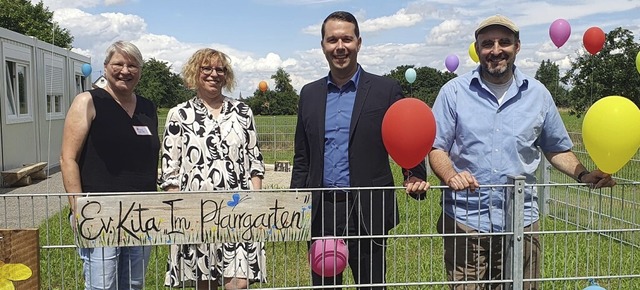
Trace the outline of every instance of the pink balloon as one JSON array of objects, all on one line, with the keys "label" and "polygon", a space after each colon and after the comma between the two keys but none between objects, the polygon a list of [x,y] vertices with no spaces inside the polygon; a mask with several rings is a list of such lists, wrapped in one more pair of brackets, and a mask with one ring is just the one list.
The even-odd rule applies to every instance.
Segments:
[{"label": "pink balloon", "polygon": [[571,28],[569,23],[563,19],[558,19],[553,22],[549,28],[549,34],[552,41],[555,45],[559,48],[564,45],[570,36],[571,32]]},{"label": "pink balloon", "polygon": [[451,72],[454,72],[457,68],[459,64],[459,59],[456,54],[451,54],[447,56],[445,60],[445,65],[447,69]]},{"label": "pink balloon", "polygon": [[312,270],[317,274],[324,277],[331,277],[343,272],[347,265],[349,254],[348,249],[343,239],[324,239],[314,241],[311,246],[309,252],[309,260]]}]

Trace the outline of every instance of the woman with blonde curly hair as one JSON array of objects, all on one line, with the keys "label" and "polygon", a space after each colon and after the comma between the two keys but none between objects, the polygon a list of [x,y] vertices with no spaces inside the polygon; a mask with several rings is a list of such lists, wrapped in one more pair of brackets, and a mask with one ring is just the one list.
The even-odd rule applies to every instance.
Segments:
[{"label": "woman with blonde curly hair", "polygon": [[[187,87],[195,90],[197,96],[172,108],[168,114],[161,149],[161,168],[160,187],[167,191],[200,191],[261,189],[263,176],[265,170],[262,155],[257,143],[257,136],[253,114],[247,104],[223,95],[222,89],[232,90],[235,83],[234,74],[227,55],[217,50],[207,48],[196,51],[182,69],[182,76]],[[168,263],[168,270],[165,277],[165,285],[170,287],[189,286],[195,282],[197,289],[215,289],[220,285],[224,285],[225,289],[247,289],[250,283],[265,282],[265,256],[264,243],[227,243],[176,245],[171,246]]]}]

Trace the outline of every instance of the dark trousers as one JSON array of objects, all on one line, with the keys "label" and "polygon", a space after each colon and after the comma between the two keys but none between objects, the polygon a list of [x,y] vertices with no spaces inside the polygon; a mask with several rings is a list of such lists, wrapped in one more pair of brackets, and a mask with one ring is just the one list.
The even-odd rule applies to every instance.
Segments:
[{"label": "dark trousers", "polygon": [[[361,230],[359,216],[357,201],[350,196],[339,196],[332,192],[329,194],[325,194],[321,203],[322,208],[312,223],[312,234],[314,237],[321,236],[358,236],[367,235],[366,231]],[[385,255],[386,247],[386,239],[380,238],[346,238],[349,254],[348,262],[356,284],[379,284],[385,282],[386,264]],[[313,286],[328,285],[342,285],[343,275],[342,273],[332,277],[323,277],[312,271]],[[380,286],[374,287],[368,286],[364,286],[357,289],[386,289],[386,287]],[[341,289],[339,286],[332,289]]]}]

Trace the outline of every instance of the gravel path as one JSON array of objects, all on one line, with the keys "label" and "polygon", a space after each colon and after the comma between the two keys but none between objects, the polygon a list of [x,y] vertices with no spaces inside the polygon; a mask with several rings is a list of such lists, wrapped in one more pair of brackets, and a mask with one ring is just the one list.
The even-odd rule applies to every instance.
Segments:
[{"label": "gravel path", "polygon": [[290,184],[291,176],[291,172],[274,171],[274,164],[266,164],[265,166],[266,168],[265,177],[263,180],[263,188],[268,189],[288,189]]}]

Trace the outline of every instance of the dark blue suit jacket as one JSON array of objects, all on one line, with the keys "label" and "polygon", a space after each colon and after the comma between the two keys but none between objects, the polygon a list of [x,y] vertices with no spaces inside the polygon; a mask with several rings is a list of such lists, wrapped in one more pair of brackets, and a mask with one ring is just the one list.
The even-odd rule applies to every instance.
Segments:
[{"label": "dark blue suit jacket", "polygon": [[[349,145],[349,167],[351,187],[380,187],[395,186],[389,162],[389,157],[382,140],[381,127],[385,113],[392,104],[403,97],[401,87],[396,80],[368,73],[363,70],[360,75],[350,126]],[[322,188],[324,161],[325,116],[327,93],[327,79],[326,77],[303,86],[300,95],[297,124],[295,135],[295,153],[292,173],[291,188]],[[364,190],[359,192],[355,200],[360,215],[361,227],[366,230],[363,234],[371,234],[376,235],[385,234],[398,224],[398,210],[393,190],[380,190],[372,191]],[[321,199],[321,192],[315,190],[312,194],[312,220],[319,218],[317,214]],[[411,170],[413,175],[424,180],[426,172],[424,162]],[[315,237],[318,232],[313,230]]]}]

